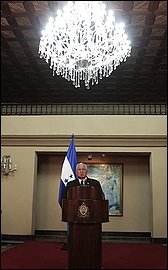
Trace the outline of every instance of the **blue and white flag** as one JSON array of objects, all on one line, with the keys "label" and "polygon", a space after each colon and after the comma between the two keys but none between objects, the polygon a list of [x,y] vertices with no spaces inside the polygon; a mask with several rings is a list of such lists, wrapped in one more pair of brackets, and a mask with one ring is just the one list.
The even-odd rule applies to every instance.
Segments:
[{"label": "blue and white flag", "polygon": [[58,203],[59,203],[62,208],[62,198],[68,182],[74,180],[76,177],[76,166],[78,162],[77,161],[77,156],[74,141],[74,136],[73,136],[69,147],[63,163],[61,175],[59,191]]}]

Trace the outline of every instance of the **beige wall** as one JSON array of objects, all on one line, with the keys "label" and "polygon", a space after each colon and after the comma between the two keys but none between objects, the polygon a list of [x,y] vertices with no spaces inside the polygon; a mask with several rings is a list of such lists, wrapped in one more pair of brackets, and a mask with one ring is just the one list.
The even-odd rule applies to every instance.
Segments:
[{"label": "beige wall", "polygon": [[153,115],[145,116],[146,115],[141,116],[115,115],[116,116],[106,115],[91,115],[87,116],[83,115],[60,115],[58,116],[4,116],[1,118],[2,134],[7,135],[11,134],[14,135],[40,135],[70,135],[73,133],[76,135],[154,135],[163,135],[167,134],[166,125],[166,116],[151,116]]},{"label": "beige wall", "polygon": [[[57,203],[57,199],[61,165],[63,159],[69,145],[71,134],[75,133],[75,142],[77,153],[91,152],[95,153],[104,152],[112,153],[119,156],[112,156],[111,160],[124,160],[126,169],[124,177],[124,202],[123,217],[111,217],[109,223],[103,224],[103,231],[151,231],[153,237],[167,237],[167,190],[166,186],[167,180],[166,146],[165,139],[167,133],[166,128],[166,116],[77,116],[25,116],[1,117],[1,129],[2,133],[1,144],[1,154],[10,154],[14,162],[19,166],[17,172],[10,176],[2,176],[1,182],[2,234],[28,235],[33,234],[35,229],[44,229],[63,230],[67,227],[61,220],[61,209]],[[37,153],[45,152],[49,154],[37,174]],[[48,214],[45,218],[41,215],[42,204]],[[56,153],[62,152],[62,159],[57,160]],[[145,159],[150,155],[149,164]],[[54,153],[54,158],[52,158],[51,153]],[[54,165],[55,158],[58,162]]]}]

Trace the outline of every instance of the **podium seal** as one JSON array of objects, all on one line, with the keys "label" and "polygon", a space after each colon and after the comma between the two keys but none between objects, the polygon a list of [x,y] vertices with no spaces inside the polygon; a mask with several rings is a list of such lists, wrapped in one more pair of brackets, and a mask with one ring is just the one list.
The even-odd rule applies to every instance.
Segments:
[{"label": "podium seal", "polygon": [[83,202],[78,209],[78,216],[84,218],[89,217],[89,209],[85,203],[86,202]]}]

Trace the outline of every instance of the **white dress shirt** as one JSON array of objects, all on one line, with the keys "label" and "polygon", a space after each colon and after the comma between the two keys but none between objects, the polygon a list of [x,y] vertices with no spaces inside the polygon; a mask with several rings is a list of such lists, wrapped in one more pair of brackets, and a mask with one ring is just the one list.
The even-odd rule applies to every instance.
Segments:
[{"label": "white dress shirt", "polygon": [[[83,179],[78,179],[80,183],[80,185],[87,185],[86,184],[86,182],[87,178]],[[84,184],[82,184],[82,183],[83,183]]]}]

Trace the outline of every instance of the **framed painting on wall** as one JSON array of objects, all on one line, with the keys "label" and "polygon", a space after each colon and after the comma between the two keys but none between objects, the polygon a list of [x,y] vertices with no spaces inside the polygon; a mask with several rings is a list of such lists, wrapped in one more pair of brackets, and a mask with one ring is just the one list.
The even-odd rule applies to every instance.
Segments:
[{"label": "framed painting on wall", "polygon": [[89,163],[87,164],[88,170],[88,177],[95,179],[99,181],[102,187],[102,189],[105,195],[105,199],[109,201],[109,215],[112,216],[122,216],[123,214],[123,164],[113,164],[109,163],[104,164],[94,163]]}]

